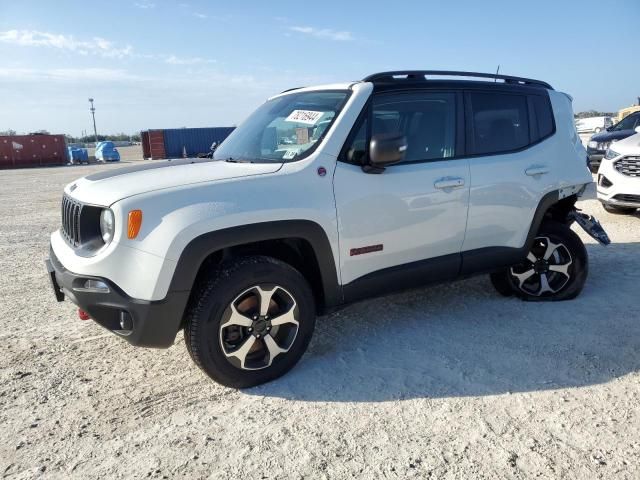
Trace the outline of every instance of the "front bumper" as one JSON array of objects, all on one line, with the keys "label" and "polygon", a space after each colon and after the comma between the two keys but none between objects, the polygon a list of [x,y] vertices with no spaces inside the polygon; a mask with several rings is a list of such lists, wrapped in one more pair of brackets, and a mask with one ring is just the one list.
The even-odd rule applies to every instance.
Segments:
[{"label": "front bumper", "polygon": [[609,205],[616,207],[627,208],[640,208],[640,195],[631,195],[620,194],[607,198],[600,197],[599,201],[604,204]]},{"label": "front bumper", "polygon": [[[126,340],[132,345],[157,348],[167,348],[173,344],[177,333],[181,329],[182,320],[189,296],[189,292],[169,292],[164,300],[152,301],[134,299],[125,294],[116,284],[105,278],[76,274],[66,269],[59,261],[51,249],[46,265],[57,301],[62,301],[67,298],[85,312],[100,325]],[[109,291],[88,291],[83,288],[88,279],[102,282],[107,285]]]},{"label": "front bumper", "polygon": [[598,184],[597,190],[598,194],[598,200],[602,203],[613,207],[628,208],[640,208],[640,177],[623,174],[615,168],[615,164],[625,157],[619,157],[612,160],[604,160],[598,172],[598,176],[597,180]]}]

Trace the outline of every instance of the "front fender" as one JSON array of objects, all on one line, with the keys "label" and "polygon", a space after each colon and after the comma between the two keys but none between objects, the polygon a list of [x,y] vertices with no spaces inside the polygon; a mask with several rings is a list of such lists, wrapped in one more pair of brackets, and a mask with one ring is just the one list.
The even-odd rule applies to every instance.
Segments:
[{"label": "front fender", "polygon": [[342,290],[339,284],[332,248],[328,238],[322,227],[314,222],[306,220],[284,220],[237,226],[203,234],[193,239],[185,248],[180,255],[170,286],[169,291],[191,291],[194,285],[200,267],[208,256],[223,249],[261,241],[283,239],[302,239],[307,241],[313,248],[321,275],[325,302],[325,308],[340,305],[343,301]]}]

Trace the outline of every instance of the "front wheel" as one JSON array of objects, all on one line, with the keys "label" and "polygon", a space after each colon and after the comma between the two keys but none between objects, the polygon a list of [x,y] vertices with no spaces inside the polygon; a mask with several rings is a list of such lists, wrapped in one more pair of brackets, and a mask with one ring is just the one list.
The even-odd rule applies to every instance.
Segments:
[{"label": "front wheel", "polygon": [[580,238],[566,225],[554,222],[544,223],[535,239],[532,247],[525,260],[503,271],[492,273],[491,278],[493,284],[499,292],[503,294],[512,293],[523,300],[538,301],[557,301],[573,299],[581,292],[588,274],[588,258],[586,250]]},{"label": "front wheel", "polygon": [[304,276],[288,264],[270,257],[252,256],[237,259],[223,265],[208,278],[202,281],[188,308],[185,330],[185,342],[192,359],[207,375],[220,384],[235,388],[244,388],[258,385],[282,376],[296,364],[307,348],[315,326],[315,303],[311,289]]}]

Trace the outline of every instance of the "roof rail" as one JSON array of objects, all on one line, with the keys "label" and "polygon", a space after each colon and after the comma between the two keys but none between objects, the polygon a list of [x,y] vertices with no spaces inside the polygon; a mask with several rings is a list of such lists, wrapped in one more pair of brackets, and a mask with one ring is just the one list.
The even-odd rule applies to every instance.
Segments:
[{"label": "roof rail", "polygon": [[527,78],[499,74],[457,71],[423,70],[409,70],[405,71],[392,71],[376,73],[365,77],[362,81],[377,83],[389,83],[407,81],[427,81],[429,76],[450,76],[471,77],[501,80],[508,84],[515,84],[537,86],[552,90],[554,89],[551,85],[543,81]]}]

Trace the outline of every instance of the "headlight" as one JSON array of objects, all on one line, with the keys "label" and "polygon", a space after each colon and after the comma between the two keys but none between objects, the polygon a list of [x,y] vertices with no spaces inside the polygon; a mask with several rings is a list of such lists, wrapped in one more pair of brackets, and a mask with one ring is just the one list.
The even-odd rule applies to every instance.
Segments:
[{"label": "headlight", "polygon": [[109,209],[103,209],[100,215],[100,228],[101,236],[106,246],[110,243],[113,238],[114,232],[114,216],[113,212]]},{"label": "headlight", "polygon": [[605,154],[605,159],[610,160],[619,156],[620,156],[620,153],[613,151],[615,150],[609,149],[608,149]]},{"label": "headlight", "polygon": [[593,149],[597,149],[598,142],[596,141],[589,141],[588,143],[588,147]]}]

